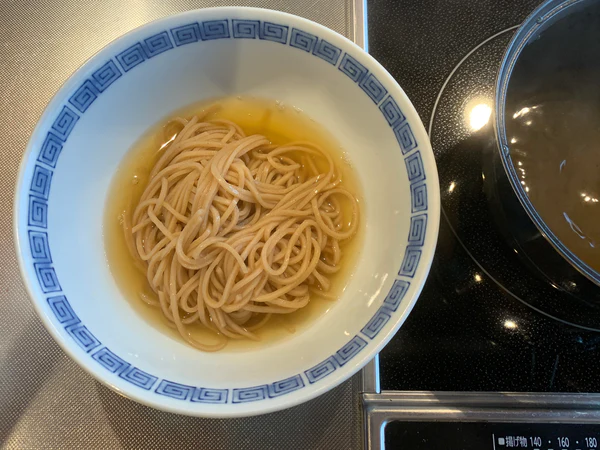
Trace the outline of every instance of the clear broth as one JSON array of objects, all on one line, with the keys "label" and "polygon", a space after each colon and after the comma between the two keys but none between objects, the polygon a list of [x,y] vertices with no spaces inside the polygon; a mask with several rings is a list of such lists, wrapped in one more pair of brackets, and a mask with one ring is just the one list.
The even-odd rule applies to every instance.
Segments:
[{"label": "clear broth", "polygon": [[[145,274],[138,269],[127,247],[122,226],[122,215],[129,212],[139,200],[147,183],[149,174],[157,159],[159,149],[169,137],[164,135],[166,119],[150,129],[125,156],[112,180],[105,208],[104,233],[106,257],[109,268],[119,288],[133,309],[157,330],[176,339],[181,339],[177,331],[168,325],[159,308],[147,305],[141,298],[141,294],[156,298],[147,281]],[[316,143],[331,155],[342,175],[343,185],[356,195],[362,208],[362,192],[357,176],[342,149],[328,132],[297,108],[287,106],[275,101],[244,97],[233,97],[218,100],[219,108],[208,115],[205,120],[226,119],[237,123],[247,135],[254,134],[265,135],[273,144],[283,144],[291,141],[306,140]],[[223,351],[247,350],[255,346],[275,342],[298,333],[329,311],[335,302],[313,294],[308,306],[290,314],[273,316],[266,325],[255,332],[261,341],[231,340]],[[343,254],[340,271],[330,278],[332,282],[330,293],[339,298],[351,278],[362,247],[364,231],[363,221],[360,217],[359,231],[353,238],[340,244]],[[168,117],[182,116],[189,117],[202,112],[218,101],[197,103]],[[187,328],[196,339],[208,342],[216,340],[213,334],[198,324]]]}]

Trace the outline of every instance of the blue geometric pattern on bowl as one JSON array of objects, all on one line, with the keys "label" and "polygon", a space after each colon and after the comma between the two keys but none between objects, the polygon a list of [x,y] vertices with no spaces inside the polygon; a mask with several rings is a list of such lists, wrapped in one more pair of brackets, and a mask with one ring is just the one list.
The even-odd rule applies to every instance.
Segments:
[{"label": "blue geometric pattern on bowl", "polygon": [[40,165],[36,165],[34,169],[34,173],[32,178],[32,182],[30,188],[30,192],[37,195],[45,200],[49,199],[48,198],[52,175],[52,171],[49,170]]},{"label": "blue geometric pattern on bowl", "polygon": [[341,50],[337,47],[327,41],[323,39],[320,39],[315,46],[312,54],[326,61],[332,65],[336,66],[339,60],[341,54]]},{"label": "blue geometric pattern on bowl", "polygon": [[102,92],[114,82],[118,78],[122,75],[121,71],[118,68],[113,60],[109,60],[108,62],[93,73],[91,80],[94,85],[98,90],[100,92]]},{"label": "blue geometric pattern on bowl", "polygon": [[201,40],[200,29],[198,22],[174,28],[170,30],[174,41],[176,46],[179,46],[195,42]]},{"label": "blue geometric pattern on bowl", "polygon": [[287,43],[289,27],[284,25],[275,24],[270,22],[260,21],[259,34],[259,38],[262,40],[268,40],[286,45]]},{"label": "blue geometric pattern on bowl", "polygon": [[226,39],[230,37],[229,30],[229,24],[227,20],[213,20],[200,23],[201,40],[205,40],[222,39]]},{"label": "blue geometric pattern on bowl", "polygon": [[296,48],[303,50],[310,53],[313,49],[318,39],[315,35],[293,28],[289,45]]},{"label": "blue geometric pattern on bowl", "polygon": [[149,374],[131,365],[129,368],[122,372],[119,376],[125,380],[133,384],[146,390],[150,390],[157,380],[157,377]]},{"label": "blue geometric pattern on bowl", "polygon": [[[77,121],[79,116],[75,113],[68,107],[64,106],[61,112],[51,127],[62,140],[66,140]],[[100,70],[106,70],[101,68]],[[96,77],[96,74],[92,75]],[[101,83],[98,84],[102,85]]]},{"label": "blue geometric pattern on bowl", "polygon": [[237,39],[254,39],[258,38],[260,23],[258,20],[239,20],[235,19],[232,21],[233,33],[233,37]]},{"label": "blue geometric pattern on bowl", "polygon": [[[62,144],[66,138],[61,138],[55,134],[51,132],[49,132],[46,137],[41,150],[38,156],[38,161],[46,164],[53,168],[55,168],[58,157],[62,149]],[[79,116],[75,115],[78,120]]]},{"label": "blue geometric pattern on bowl", "polygon": [[[137,387],[182,401],[217,404],[250,402],[270,399],[296,391],[323,379],[350,361],[377,336],[398,308],[418,267],[427,229],[427,193],[426,176],[418,144],[409,124],[397,103],[377,77],[351,55],[316,35],[283,25],[255,20],[221,19],[184,25],[152,35],[133,45],[107,61],[76,89],[51,126],[40,149],[30,184],[29,195],[28,222],[29,245],[34,267],[41,290],[48,294],[47,303],[57,321],[81,348],[106,370]],[[395,135],[404,158],[411,191],[411,210],[410,227],[405,254],[398,276],[382,305],[357,335],[353,337],[335,353],[310,369],[286,379],[260,386],[226,389],[189,386],[156,377],[130,364],[101,343],[81,321],[64,294],[53,266],[47,229],[48,203],[53,173],[63,146],[81,116],[110,85],[147,60],[179,46],[217,39],[258,39],[284,44],[317,57],[341,71],[376,104]]]},{"label": "blue geometric pattern on bowl", "polygon": [[199,388],[195,388],[194,394],[192,395],[191,402],[212,403],[218,404],[221,403],[227,403],[229,391],[228,389],[219,389]]}]

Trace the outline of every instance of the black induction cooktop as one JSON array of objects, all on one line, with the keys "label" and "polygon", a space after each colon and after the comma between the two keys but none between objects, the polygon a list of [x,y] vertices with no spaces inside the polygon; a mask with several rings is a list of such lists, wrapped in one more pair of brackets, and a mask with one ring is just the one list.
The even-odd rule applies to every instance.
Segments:
[{"label": "black induction cooktop", "polygon": [[558,308],[549,299],[557,294],[520,259],[500,230],[487,196],[483,154],[493,138],[491,123],[486,122],[486,108],[493,108],[494,82],[505,50],[516,28],[539,4],[534,0],[426,0],[422,1],[368,0],[368,50],[393,75],[412,101],[430,134],[440,176],[443,209],[437,250],[428,280],[413,311],[401,329],[380,355],[380,381],[382,390],[559,392],[600,392],[600,332],[594,331],[575,303],[562,302]]}]

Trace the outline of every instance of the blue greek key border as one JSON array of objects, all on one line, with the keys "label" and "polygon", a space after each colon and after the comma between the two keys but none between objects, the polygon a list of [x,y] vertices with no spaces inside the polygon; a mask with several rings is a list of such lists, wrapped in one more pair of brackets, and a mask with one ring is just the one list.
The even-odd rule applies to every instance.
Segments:
[{"label": "blue greek key border", "polygon": [[[289,26],[255,20],[223,19],[191,23],[160,32],[137,42],[104,63],[73,92],[51,126],[40,149],[29,186],[28,231],[30,252],[41,290],[48,295],[46,300],[57,321],[80,347],[105,369],[139,388],[182,401],[218,404],[254,402],[278,397],[298,390],[323,379],[351,360],[377,336],[391,318],[409,289],[411,281],[418,267],[427,229],[428,208],[426,174],[417,141],[405,116],[382,82],[353,56],[314,34]],[[52,179],[62,148],[80,118],[103,92],[127,73],[147,60],[179,46],[218,39],[252,39],[265,40],[289,46],[317,57],[335,67],[360,88],[375,103],[394,133],[404,158],[411,191],[411,210],[410,227],[405,254],[398,276],[382,305],[357,335],[351,339],[333,355],[301,374],[266,385],[235,389],[220,389],[190,386],[159,378],[135,367],[105,347],[80,320],[64,294],[53,266],[47,229],[48,202]]]}]

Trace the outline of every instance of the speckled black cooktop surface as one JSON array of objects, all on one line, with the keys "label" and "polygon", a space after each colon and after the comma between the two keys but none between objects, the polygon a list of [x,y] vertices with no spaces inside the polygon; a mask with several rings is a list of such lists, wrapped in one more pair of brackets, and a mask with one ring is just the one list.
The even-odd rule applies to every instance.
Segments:
[{"label": "speckled black cooktop surface", "polygon": [[413,311],[399,332],[380,355],[381,389],[386,390],[530,391],[547,392],[600,392],[600,333],[569,324],[578,320],[577,301],[555,313],[541,312],[548,289],[512,252],[491,218],[482,180],[482,149],[492,137],[490,125],[481,124],[472,113],[474,105],[491,105],[495,79],[503,53],[515,29],[538,4],[538,0],[369,0],[369,50],[394,76],[412,101],[430,133],[440,175],[443,210],[438,247],[428,281]]}]

